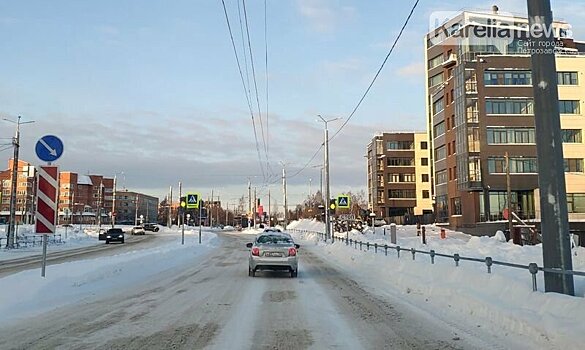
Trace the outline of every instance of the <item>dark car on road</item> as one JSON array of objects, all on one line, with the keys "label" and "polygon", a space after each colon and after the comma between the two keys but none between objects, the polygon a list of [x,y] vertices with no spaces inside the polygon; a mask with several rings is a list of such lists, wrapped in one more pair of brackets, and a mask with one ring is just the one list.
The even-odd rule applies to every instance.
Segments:
[{"label": "dark car on road", "polygon": [[124,231],[120,228],[111,228],[104,232],[103,231],[99,233],[98,239],[101,240],[105,240],[105,244],[109,244],[110,242],[117,241],[121,243],[124,243]]},{"label": "dark car on road", "polygon": [[155,223],[145,223],[143,226],[144,230],[147,231],[158,232],[159,230],[159,226]]}]

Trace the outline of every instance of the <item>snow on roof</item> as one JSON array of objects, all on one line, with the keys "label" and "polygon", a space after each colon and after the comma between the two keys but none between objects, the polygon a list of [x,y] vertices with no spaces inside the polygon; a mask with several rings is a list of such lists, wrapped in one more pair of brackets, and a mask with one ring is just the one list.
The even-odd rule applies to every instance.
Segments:
[{"label": "snow on roof", "polygon": [[90,177],[86,175],[79,175],[78,178],[77,184],[80,185],[93,185],[92,181]]}]

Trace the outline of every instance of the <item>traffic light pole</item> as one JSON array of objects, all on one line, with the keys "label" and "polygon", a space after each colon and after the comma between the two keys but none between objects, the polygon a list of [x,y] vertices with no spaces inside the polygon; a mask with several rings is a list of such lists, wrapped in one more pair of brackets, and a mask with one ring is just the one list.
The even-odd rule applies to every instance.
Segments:
[{"label": "traffic light pole", "polygon": [[331,198],[330,193],[330,180],[329,157],[329,146],[328,127],[328,123],[335,120],[340,118],[335,118],[327,120],[320,115],[318,116],[324,124],[325,128],[324,133],[324,152],[325,186],[325,199],[324,203],[326,207],[325,210],[325,236],[326,240],[331,239],[330,209],[328,205]]}]

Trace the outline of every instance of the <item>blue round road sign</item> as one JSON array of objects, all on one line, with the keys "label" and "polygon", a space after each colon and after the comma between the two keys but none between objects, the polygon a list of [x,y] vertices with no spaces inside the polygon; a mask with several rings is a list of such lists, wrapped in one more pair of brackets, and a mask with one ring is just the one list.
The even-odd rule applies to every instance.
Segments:
[{"label": "blue round road sign", "polygon": [[43,161],[52,162],[60,158],[63,153],[64,148],[63,143],[59,138],[53,135],[44,135],[36,144],[35,149],[37,157]]}]

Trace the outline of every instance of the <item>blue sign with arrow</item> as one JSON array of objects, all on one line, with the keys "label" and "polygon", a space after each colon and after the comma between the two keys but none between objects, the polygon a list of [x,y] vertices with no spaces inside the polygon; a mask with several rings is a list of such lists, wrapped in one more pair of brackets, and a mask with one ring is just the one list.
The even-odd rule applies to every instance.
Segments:
[{"label": "blue sign with arrow", "polygon": [[43,161],[52,162],[58,159],[62,156],[64,149],[63,142],[57,137],[53,135],[44,135],[36,144],[35,149],[37,157]]}]

